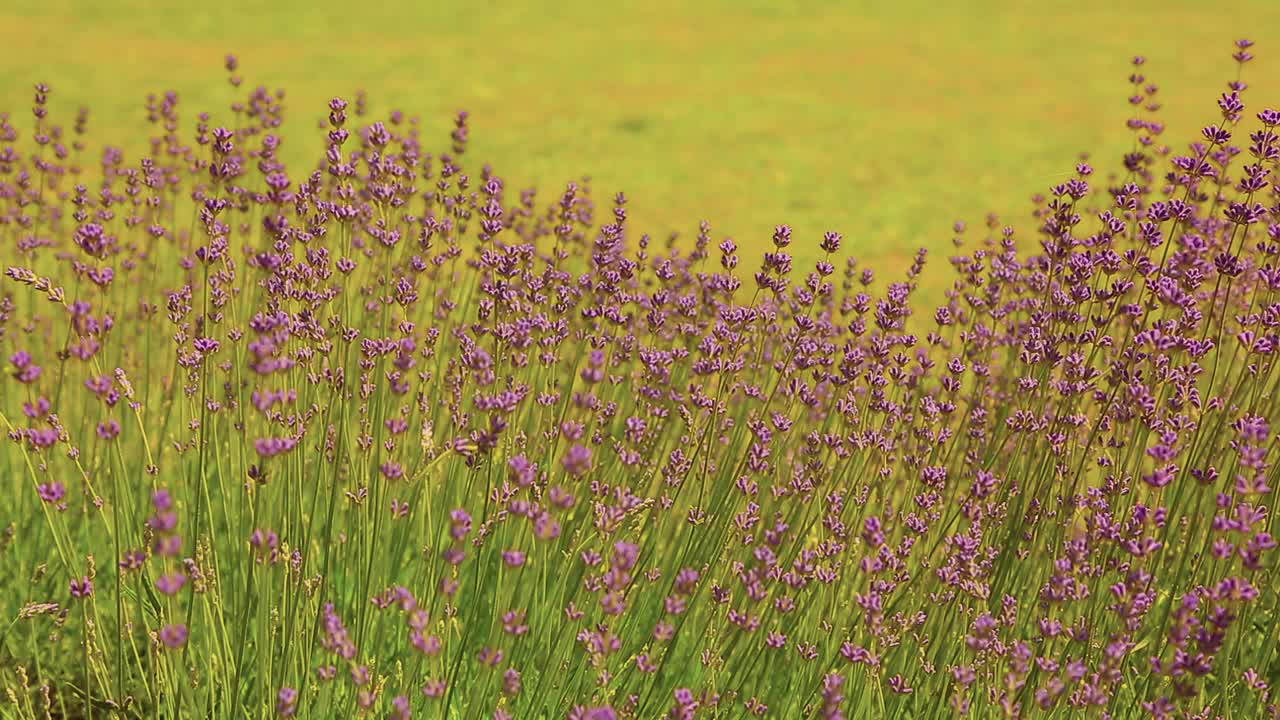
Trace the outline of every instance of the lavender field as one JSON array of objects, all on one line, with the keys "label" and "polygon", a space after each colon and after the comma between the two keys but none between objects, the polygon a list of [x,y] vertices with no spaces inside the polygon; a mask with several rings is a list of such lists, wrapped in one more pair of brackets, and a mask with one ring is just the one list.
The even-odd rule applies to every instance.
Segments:
[{"label": "lavender field", "polygon": [[[282,129],[285,92],[255,85],[229,55],[223,84],[234,96],[226,125],[172,93],[148,97],[147,152],[135,157],[104,137],[91,153],[92,109],[64,118],[48,111],[59,88],[36,84],[32,105],[0,116],[1,381],[0,716],[18,718],[392,718],[601,720],[623,718],[1280,718],[1280,591],[1274,537],[1280,332],[1280,104],[1274,83],[1249,88],[1253,43],[1243,39],[1215,54],[1224,80],[1219,97],[1164,97],[1143,57],[1116,84],[1130,95],[1125,155],[1082,159],[1036,197],[1035,212],[1011,221],[933,223],[954,238],[946,256],[920,250],[908,267],[863,267],[852,227],[806,237],[786,224],[760,230],[770,251],[753,255],[704,221],[690,243],[650,236],[628,219],[628,196],[584,178],[557,188],[518,188],[469,152],[471,115],[458,111],[450,136],[426,138],[416,115],[378,105],[376,90],[330,100],[322,127]],[[1195,137],[1166,137],[1162,104],[1203,107],[1205,126]],[[304,166],[284,162],[283,144],[306,132],[323,137],[325,153]]]}]

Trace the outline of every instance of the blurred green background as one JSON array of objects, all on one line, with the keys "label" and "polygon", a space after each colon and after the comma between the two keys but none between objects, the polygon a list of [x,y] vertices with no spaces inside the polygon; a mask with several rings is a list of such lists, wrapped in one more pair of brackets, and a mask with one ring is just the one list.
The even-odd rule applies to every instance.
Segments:
[{"label": "blurred green background", "polygon": [[579,175],[591,175],[598,199],[626,190],[635,227],[661,237],[674,230],[690,239],[705,218],[717,240],[728,234],[753,253],[765,246],[775,223],[795,226],[798,256],[813,255],[823,229],[843,231],[848,251],[883,272],[899,273],[917,245],[946,254],[955,218],[977,225],[990,209],[1030,233],[1028,196],[1068,177],[1080,151],[1092,151],[1098,169],[1113,169],[1132,140],[1126,130],[1129,60],[1136,52],[1148,56],[1146,75],[1160,86],[1167,139],[1180,149],[1217,115],[1215,99],[1235,73],[1230,42],[1242,35],[1256,40],[1257,59],[1246,68],[1248,116],[1269,102],[1280,106],[1280,1],[1238,0],[1234,3],[1077,0],[1073,2],[764,2],[757,0],[615,2],[348,2],[326,11],[313,2],[111,3],[25,0],[0,7],[0,86],[4,107],[29,129],[32,83],[49,82],[54,120],[70,125],[79,104],[91,106],[90,134],[95,152],[104,142],[137,150],[146,136],[143,102],[147,92],[177,90],[186,123],[201,109],[225,118],[232,94],[221,65],[226,52],[239,54],[246,90],[259,84],[288,90],[284,155],[294,172],[310,171],[323,139],[316,126],[328,98],[366,88],[375,117],[397,109],[422,116],[427,150],[445,149],[453,111],[464,108],[473,114],[469,163],[490,162],[513,188],[536,183],[545,201]]}]

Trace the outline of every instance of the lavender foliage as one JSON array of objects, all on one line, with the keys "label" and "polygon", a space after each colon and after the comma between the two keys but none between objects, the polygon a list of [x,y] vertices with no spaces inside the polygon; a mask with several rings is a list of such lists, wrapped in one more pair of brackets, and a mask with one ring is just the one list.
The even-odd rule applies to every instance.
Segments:
[{"label": "lavender foliage", "polygon": [[225,60],[235,99],[226,124],[188,111],[174,92],[147,97],[150,149],[139,159],[91,142],[87,110],[65,129],[49,110],[50,87],[37,85],[30,119],[0,114],[0,333],[6,374],[0,395],[6,501],[0,507],[1,700],[6,717],[773,718],[1280,718],[1280,588],[1275,555],[1280,336],[1280,111],[1246,108],[1249,41],[1232,47],[1236,71],[1202,133],[1182,150],[1165,143],[1157,89],[1136,57],[1129,77],[1132,147],[1107,176],[1082,158],[1072,178],[1035,197],[1033,224],[1019,230],[992,215],[976,230],[957,223],[944,304],[924,310],[919,291],[927,253],[882,280],[841,252],[863,241],[774,230],[757,265],[703,222],[691,247],[654,241],[631,227],[623,193],[598,203],[586,177],[547,199],[466,163],[470,117],[461,111],[442,152],[424,150],[418,120],[396,110],[377,120],[364,93],[330,102],[320,129],[326,149],[314,168],[287,168],[280,156],[284,92],[243,85],[237,58]]}]

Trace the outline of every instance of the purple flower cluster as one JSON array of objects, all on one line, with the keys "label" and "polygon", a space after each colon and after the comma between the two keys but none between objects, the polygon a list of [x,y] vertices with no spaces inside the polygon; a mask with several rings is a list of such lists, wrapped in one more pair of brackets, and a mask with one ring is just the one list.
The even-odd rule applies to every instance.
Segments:
[{"label": "purple flower cluster", "polygon": [[[5,647],[75,659],[49,676],[68,683],[54,694],[155,715],[502,718],[931,717],[1280,718],[1280,584],[1275,523],[1280,367],[1280,112],[1246,106],[1250,41],[1231,48],[1237,70],[1200,135],[1180,151],[1165,142],[1159,94],[1140,57],[1129,70],[1132,148],[1107,175],[1082,156],[1071,177],[1037,196],[1029,231],[990,217],[975,230],[956,222],[948,271],[927,274],[923,249],[886,283],[842,253],[839,232],[806,241],[785,224],[766,232],[758,266],[704,221],[690,244],[636,233],[621,192],[598,204],[586,177],[541,204],[534,189],[514,190],[488,166],[468,167],[469,115],[458,112],[443,153],[423,149],[420,121],[395,110],[374,121],[367,96],[330,101],[320,121],[324,153],[309,171],[287,167],[281,150],[284,92],[242,88],[239,60],[227,57],[232,121],[199,112],[190,135],[178,94],[149,97],[150,150],[134,163],[109,146],[95,162],[50,119],[47,86],[37,87],[31,150],[0,114],[0,242],[11,250],[0,314],[7,369],[0,401],[16,510],[0,554],[19,552],[0,595],[20,619]],[[24,611],[52,578],[73,601],[73,614]],[[116,557],[109,575],[95,576],[92,557]]]}]

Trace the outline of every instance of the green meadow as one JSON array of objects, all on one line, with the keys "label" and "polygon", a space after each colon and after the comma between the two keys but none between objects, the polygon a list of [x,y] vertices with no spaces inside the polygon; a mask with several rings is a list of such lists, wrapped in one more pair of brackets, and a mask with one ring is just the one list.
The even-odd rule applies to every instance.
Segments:
[{"label": "green meadow", "polygon": [[[711,222],[714,239],[731,235],[750,258],[765,248],[774,225],[789,222],[796,231],[798,259],[808,259],[825,229],[846,233],[850,253],[881,272],[899,273],[919,245],[945,254],[953,218],[979,224],[989,210],[1025,227],[1031,195],[1069,177],[1080,151],[1092,151],[1100,167],[1112,169],[1129,146],[1128,63],[1134,53],[1148,57],[1147,74],[1173,102],[1160,110],[1170,140],[1188,138],[1217,117],[1214,101],[1233,70],[1214,53],[1245,31],[1265,50],[1280,40],[1280,3],[1261,0],[1215,3],[1085,0],[1077,2],[762,2],[755,0],[619,3],[574,0],[552,3],[378,1],[319,9],[312,2],[107,3],[22,1],[0,10],[0,89],[6,110],[27,114],[33,82],[49,83],[54,119],[69,125],[79,104],[91,107],[90,140],[129,148],[145,118],[145,94],[176,89],[187,123],[200,110],[225,118],[232,94],[221,65],[226,52],[238,54],[246,85],[287,89],[284,159],[309,163],[322,149],[323,131],[305,132],[325,116],[327,99],[366,89],[374,118],[397,109],[422,118],[425,138],[446,138],[454,110],[471,111],[472,159],[489,163],[517,186],[537,186],[545,199],[569,181],[588,174],[599,199],[625,190],[635,228],[662,239],[675,231],[691,241],[700,220]],[[1274,53],[1263,52],[1248,68],[1252,86],[1275,90],[1279,64]],[[927,277],[943,270],[937,254]]]}]

